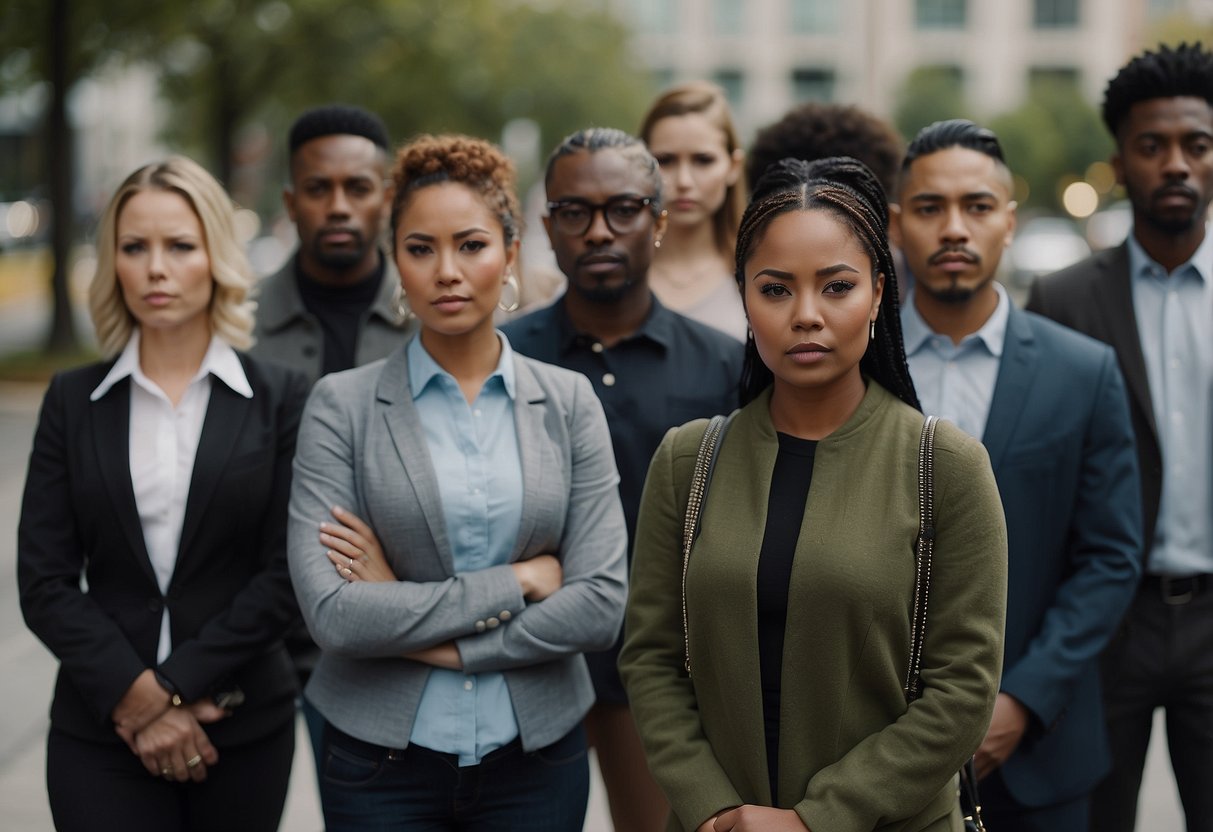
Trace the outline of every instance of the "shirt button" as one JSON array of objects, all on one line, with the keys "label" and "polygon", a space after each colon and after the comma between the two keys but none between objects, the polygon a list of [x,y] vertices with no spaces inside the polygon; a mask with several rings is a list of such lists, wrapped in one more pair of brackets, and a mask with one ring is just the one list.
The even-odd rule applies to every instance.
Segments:
[{"label": "shirt button", "polygon": [[482,410],[478,408],[473,411],[474,416],[479,417],[483,416],[482,415]]},{"label": "shirt button", "polygon": [[602,378],[602,382],[604,386],[610,387],[614,386],[616,382],[616,378],[614,374],[610,373],[605,373]]},{"label": "shirt button", "polygon": [[595,353],[602,353],[604,349],[603,343],[599,342],[594,342],[591,346],[591,351]]},{"label": "shirt button", "polygon": [[474,689],[474,684],[472,680],[467,680],[464,684],[464,690],[470,691]]},{"label": "shirt button", "polygon": [[1170,362],[1170,367],[1173,369],[1178,369],[1180,365],[1180,362],[1178,358],[1172,358]]},{"label": "shirt button", "polygon": [[502,621],[508,621],[513,616],[509,610],[504,610],[499,613],[499,619]]},{"label": "shirt button", "polygon": [[486,624],[489,629],[493,629],[500,625],[500,621],[495,617],[491,617],[487,619]]}]

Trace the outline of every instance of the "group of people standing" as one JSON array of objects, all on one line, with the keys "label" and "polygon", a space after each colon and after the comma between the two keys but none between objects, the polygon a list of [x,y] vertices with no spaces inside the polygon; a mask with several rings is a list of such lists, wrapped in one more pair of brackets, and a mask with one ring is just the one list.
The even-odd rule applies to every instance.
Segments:
[{"label": "group of people standing", "polygon": [[1103,109],[1135,220],[1126,244],[1036,285],[1024,312],[993,279],[1016,224],[1012,176],[993,132],[960,119],[929,125],[904,148],[884,124],[853,107],[806,105],[760,133],[747,159],[718,88],[692,82],[661,95],[635,135],[592,127],[565,137],[547,160],[545,230],[568,289],[546,307],[520,314],[523,224],[511,161],[491,143],[467,136],[419,136],[394,153],[380,119],[352,106],[311,109],[291,127],[285,207],[299,234],[299,251],[283,269],[254,287],[221,185],[180,156],[139,169],[121,185],[102,218],[90,307],[106,361],[55,376],[35,436],[18,535],[18,575],[25,620],[60,660],[46,757],[48,794],[57,829],[275,830],[285,801],[300,688],[328,830],[581,830],[589,789],[588,747],[595,750],[617,830],[959,830],[957,774],[972,759],[989,830],[1131,830],[1154,708],[1167,708],[1169,746],[1190,832],[1213,826],[1213,257],[1204,222],[1213,193],[1213,55],[1198,45],[1144,52],[1109,83]]}]

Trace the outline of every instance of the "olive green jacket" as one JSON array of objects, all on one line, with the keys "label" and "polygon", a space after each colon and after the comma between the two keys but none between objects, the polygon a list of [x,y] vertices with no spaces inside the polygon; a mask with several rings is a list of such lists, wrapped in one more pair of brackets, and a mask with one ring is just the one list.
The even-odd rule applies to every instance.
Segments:
[{"label": "olive green jacket", "polygon": [[923,416],[871,381],[864,399],[852,418],[817,446],[812,480],[790,580],[780,716],[779,801],[770,798],[766,763],[757,638],[756,577],[778,440],[769,416],[769,391],[737,413],[721,448],[686,578],[692,676],[684,672],[681,535],[687,496],[704,420],[670,430],[651,463],[639,515],[621,669],[652,772],[672,804],[671,830],[692,830],[720,810],[745,803],[793,808],[813,832],[870,832],[874,830],[960,830],[955,774],[984,738],[998,689],[1006,597],[1006,533],[999,497],[984,447],[947,422],[936,432],[935,489],[937,533],[922,672],[923,696],[907,707],[903,692],[908,663],[918,521],[917,457]]}]

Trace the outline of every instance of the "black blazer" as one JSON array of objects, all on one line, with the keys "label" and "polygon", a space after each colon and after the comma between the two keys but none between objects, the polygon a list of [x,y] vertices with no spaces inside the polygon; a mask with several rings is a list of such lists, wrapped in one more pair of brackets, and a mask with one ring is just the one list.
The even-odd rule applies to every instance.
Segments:
[{"label": "black blazer", "polygon": [[232,745],[260,738],[293,717],[296,682],[280,635],[297,614],[285,553],[286,516],[296,431],[307,392],[306,380],[298,373],[239,356],[254,395],[248,400],[214,379],[191,480],[177,562],[167,594],[161,595],[144,543],[129,470],[129,378],[117,383],[95,403],[88,398],[113,364],[96,364],[56,375],[45,397],[30,459],[18,533],[18,577],[21,605],[27,624],[61,662],[50,716],[53,727],[86,740],[119,742],[109,715],[138,675],[154,666],[163,608],[170,609],[172,653],[159,669],[189,701],[238,686],[247,698],[231,717],[203,727],[216,745]]},{"label": "black blazer", "polygon": [[1032,286],[1026,308],[1111,345],[1114,349],[1129,392],[1130,415],[1135,433],[1142,493],[1143,549],[1147,560],[1153,542],[1159,507],[1162,479],[1162,460],[1145,363],[1135,316],[1130,276],[1128,246],[1127,242],[1117,247],[1099,252],[1082,262],[1035,282]]}]

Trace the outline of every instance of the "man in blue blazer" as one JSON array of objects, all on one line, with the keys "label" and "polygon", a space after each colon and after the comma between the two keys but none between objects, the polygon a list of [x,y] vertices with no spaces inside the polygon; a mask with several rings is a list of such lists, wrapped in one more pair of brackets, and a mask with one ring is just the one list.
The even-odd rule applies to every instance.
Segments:
[{"label": "man in blue blazer", "polygon": [[914,274],[915,288],[901,310],[908,363],[925,411],[951,420],[987,445],[1006,515],[1009,545],[1008,606],[1003,676],[991,726],[975,757],[990,831],[1086,829],[1088,794],[1110,767],[1100,694],[1097,657],[1115,631],[1137,587],[1142,549],[1140,498],[1134,440],[1124,384],[1112,349],[1031,313],[1017,310],[993,277],[1016,224],[1011,178],[995,134],[968,121],[952,120],[925,127],[908,147],[890,230]]}]

